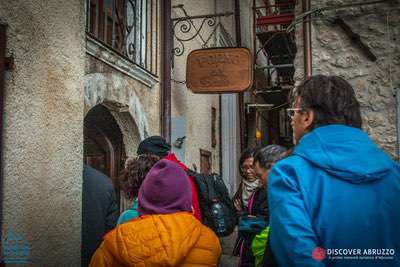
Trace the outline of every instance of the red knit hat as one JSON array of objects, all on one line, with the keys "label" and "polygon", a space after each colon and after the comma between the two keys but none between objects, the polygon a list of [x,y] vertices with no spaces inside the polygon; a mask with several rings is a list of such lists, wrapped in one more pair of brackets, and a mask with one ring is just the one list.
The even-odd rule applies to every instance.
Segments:
[{"label": "red knit hat", "polygon": [[179,165],[171,161],[163,159],[156,163],[151,169],[144,180],[139,190],[138,199],[138,210],[140,215],[153,214],[168,214],[183,211],[192,211],[192,198],[191,187],[186,173]]}]

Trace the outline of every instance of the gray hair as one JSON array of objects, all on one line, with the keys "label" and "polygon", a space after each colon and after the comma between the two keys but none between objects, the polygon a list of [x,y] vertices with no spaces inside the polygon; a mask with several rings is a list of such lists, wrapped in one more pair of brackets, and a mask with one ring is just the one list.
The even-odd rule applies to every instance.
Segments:
[{"label": "gray hair", "polygon": [[254,161],[254,163],[259,162],[260,165],[265,168],[265,166],[266,168],[268,163],[274,163],[278,161],[286,156],[287,150],[285,147],[278,145],[269,145],[259,149],[255,152]]}]

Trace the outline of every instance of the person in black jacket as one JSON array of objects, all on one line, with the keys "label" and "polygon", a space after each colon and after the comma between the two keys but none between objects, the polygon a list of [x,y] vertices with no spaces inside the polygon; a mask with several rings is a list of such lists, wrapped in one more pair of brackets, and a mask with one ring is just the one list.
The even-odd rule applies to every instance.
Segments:
[{"label": "person in black jacket", "polygon": [[83,174],[83,185],[82,208],[82,237],[81,260],[82,267],[87,267],[93,254],[101,243],[103,237],[107,232],[115,227],[118,217],[118,206],[116,201],[114,189],[111,181],[106,175],[87,165],[84,165]]},{"label": "person in black jacket", "polygon": [[[256,176],[253,166],[254,154],[257,149],[252,147],[244,150],[241,155],[239,161],[239,173],[241,177],[241,181],[237,191],[232,198],[234,207],[236,211],[237,223],[238,223],[240,217],[247,215],[248,211],[248,202],[250,197],[258,187],[259,181]],[[237,237],[232,254],[234,256],[240,256],[240,249],[243,242],[243,237],[239,234]]]},{"label": "person in black jacket", "polygon": [[241,182],[238,189],[233,198],[233,203],[236,210],[239,216],[243,210],[247,210],[248,206],[248,201],[250,197],[255,190],[258,186],[259,182],[256,176],[255,172],[253,168],[254,154],[257,148],[249,148],[244,150],[239,160],[239,173],[241,177]]},{"label": "person in black jacket", "polygon": [[278,161],[286,155],[286,150],[284,147],[277,145],[269,145],[259,149],[254,153],[254,169],[259,182],[259,186],[249,198],[247,214],[240,217],[239,228],[239,233],[243,238],[243,243],[241,244],[240,255],[241,255],[240,266],[245,267],[251,267],[255,266],[255,261],[251,246],[254,237],[262,231],[269,223],[269,214],[267,196],[267,179],[269,170],[277,160]]}]

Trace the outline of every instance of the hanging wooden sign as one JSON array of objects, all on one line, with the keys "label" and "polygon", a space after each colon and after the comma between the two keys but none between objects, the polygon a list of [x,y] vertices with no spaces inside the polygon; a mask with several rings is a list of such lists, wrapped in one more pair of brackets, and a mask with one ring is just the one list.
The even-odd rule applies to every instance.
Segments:
[{"label": "hanging wooden sign", "polygon": [[202,49],[193,51],[188,55],[187,62],[187,66],[186,83],[188,88],[194,93],[237,93],[242,92],[251,87],[253,78],[252,69],[252,57],[250,51],[246,48],[213,48],[211,49]]}]

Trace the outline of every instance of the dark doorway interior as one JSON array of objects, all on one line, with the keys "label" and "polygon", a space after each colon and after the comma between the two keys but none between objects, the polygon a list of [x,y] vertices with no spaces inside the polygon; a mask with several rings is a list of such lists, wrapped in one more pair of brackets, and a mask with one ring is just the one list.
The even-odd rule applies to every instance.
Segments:
[{"label": "dark doorway interior", "polygon": [[268,1],[264,1],[265,5],[258,6],[253,8],[253,18],[255,23],[253,30],[253,46],[255,47],[254,60],[254,81],[252,90],[252,94],[246,107],[247,113],[247,118],[248,134],[247,145],[250,147],[257,145],[279,144],[288,147],[293,146],[292,132],[290,124],[291,120],[287,115],[286,110],[290,105],[288,97],[290,91],[294,86],[294,72],[295,74],[294,62],[297,51],[295,39],[295,31],[288,31],[288,28],[294,20],[295,16],[295,7],[296,1],[292,0],[277,0],[272,4]]},{"label": "dark doorway interior", "polygon": [[102,172],[112,179],[114,179],[123,168],[126,157],[123,141],[123,137],[119,127],[113,116],[107,108],[102,105],[97,105],[89,111],[84,120],[84,163]]}]

